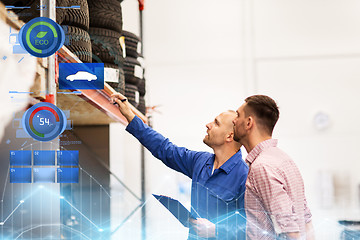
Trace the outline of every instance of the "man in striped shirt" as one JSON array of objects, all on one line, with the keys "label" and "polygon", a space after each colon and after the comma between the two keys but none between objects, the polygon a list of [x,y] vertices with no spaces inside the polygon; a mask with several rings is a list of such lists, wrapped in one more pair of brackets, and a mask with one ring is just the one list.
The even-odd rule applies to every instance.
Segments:
[{"label": "man in striped shirt", "polygon": [[234,139],[239,142],[244,146],[248,153],[246,160],[250,167],[248,177],[246,182],[245,201],[245,207],[247,218],[247,224],[246,229],[247,239],[254,239],[258,240],[263,239],[314,239],[313,230],[311,220],[311,213],[307,205],[304,189],[304,185],[302,177],[299,170],[291,158],[285,153],[277,147],[277,140],[272,139],[272,135],[273,129],[279,117],[279,112],[278,107],[274,100],[267,96],[261,95],[254,95],[245,99],[245,103],[237,110],[237,117],[233,120],[234,128]]}]

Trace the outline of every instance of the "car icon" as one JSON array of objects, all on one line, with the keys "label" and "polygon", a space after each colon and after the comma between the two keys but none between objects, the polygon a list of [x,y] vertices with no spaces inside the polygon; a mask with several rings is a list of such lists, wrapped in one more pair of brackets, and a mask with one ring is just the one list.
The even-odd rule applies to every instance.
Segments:
[{"label": "car icon", "polygon": [[77,80],[81,80],[90,81],[97,80],[97,76],[88,72],[84,71],[79,71],[75,74],[73,74],[66,77],[66,80],[72,81]]}]

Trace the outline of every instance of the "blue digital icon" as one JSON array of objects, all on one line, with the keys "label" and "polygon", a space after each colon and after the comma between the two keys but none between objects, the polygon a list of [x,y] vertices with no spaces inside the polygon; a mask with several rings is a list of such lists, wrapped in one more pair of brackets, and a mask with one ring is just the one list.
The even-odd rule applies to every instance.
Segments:
[{"label": "blue digital icon", "polygon": [[33,175],[34,179],[34,183],[55,183],[55,168],[34,168],[34,172]]},{"label": "blue digital icon", "polygon": [[35,151],[33,152],[34,160],[34,165],[44,165],[42,166],[51,165],[55,165],[55,151],[47,150],[42,150],[40,151]]},{"label": "blue digital icon", "polygon": [[78,183],[79,179],[79,169],[77,168],[58,168],[57,171],[57,182],[60,183]]},{"label": "blue digital icon", "polygon": [[57,164],[60,166],[78,166],[79,162],[79,151],[73,150],[69,150],[65,151],[57,151]]},{"label": "blue digital icon", "polygon": [[43,17],[38,17],[31,20],[27,23],[20,29],[19,36],[19,41],[21,45],[27,52],[36,57],[44,58],[49,56],[53,54],[57,51],[63,46],[65,39],[65,34],[62,28],[55,22],[49,18]]},{"label": "blue digital icon", "polygon": [[28,52],[24,49],[21,46],[19,40],[19,33],[17,32],[13,32],[11,27],[10,26],[9,42],[12,46],[13,44],[13,54],[28,54]]},{"label": "blue digital icon", "polygon": [[29,150],[24,150],[20,151],[10,151],[10,165],[13,166],[27,166],[31,165],[31,151]]},{"label": "blue digital icon", "polygon": [[67,124],[67,120],[64,113],[59,108],[54,105],[50,103],[45,102],[41,102],[36,104],[27,110],[24,114],[22,118],[22,123],[23,127],[27,134],[36,140],[41,141],[49,141],[59,136],[65,129]]},{"label": "blue digital icon", "polygon": [[59,89],[104,89],[104,63],[59,63]]},{"label": "blue digital icon", "polygon": [[20,45],[18,38],[18,33],[11,33],[9,36],[9,43],[13,45],[13,54],[25,54],[29,53]]},{"label": "blue digital icon", "polygon": [[[55,183],[56,176],[57,174],[57,183],[79,183],[79,151],[75,150],[64,150],[60,151],[50,150],[22,150],[16,151],[10,150],[10,182],[13,183]],[[57,155],[57,167],[55,160],[55,151]],[[33,165],[31,160],[32,152],[33,154]],[[39,167],[41,166],[48,166],[46,167]]]},{"label": "blue digital icon", "polygon": [[10,183],[31,183],[31,168],[10,168]]}]

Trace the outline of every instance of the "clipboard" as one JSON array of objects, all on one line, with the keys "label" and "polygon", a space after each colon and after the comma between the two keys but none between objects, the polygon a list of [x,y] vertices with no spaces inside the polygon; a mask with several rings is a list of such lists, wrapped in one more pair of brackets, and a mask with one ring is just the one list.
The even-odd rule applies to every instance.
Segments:
[{"label": "clipboard", "polygon": [[195,216],[184,207],[178,200],[165,196],[152,194],[160,203],[172,213],[172,215],[176,217],[182,225],[188,228],[190,227],[190,224],[188,220],[189,218],[198,219],[196,218],[201,216]]}]

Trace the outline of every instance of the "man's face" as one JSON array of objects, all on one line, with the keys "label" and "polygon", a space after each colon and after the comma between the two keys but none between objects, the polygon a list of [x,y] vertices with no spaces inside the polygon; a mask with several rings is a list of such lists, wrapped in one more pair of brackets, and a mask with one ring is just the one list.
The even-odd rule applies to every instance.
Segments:
[{"label": "man's face", "polygon": [[207,145],[212,148],[216,146],[220,146],[225,143],[226,139],[227,138],[229,134],[233,132],[233,128],[232,121],[235,117],[237,115],[233,112],[223,112],[215,118],[213,122],[208,123],[206,126],[207,130],[207,135],[204,137],[203,142]]},{"label": "man's face", "polygon": [[241,144],[245,144],[241,141],[246,137],[246,118],[244,108],[246,103],[245,103],[241,106],[240,106],[236,112],[237,116],[235,118],[232,122],[233,122],[234,140],[241,143]]}]

